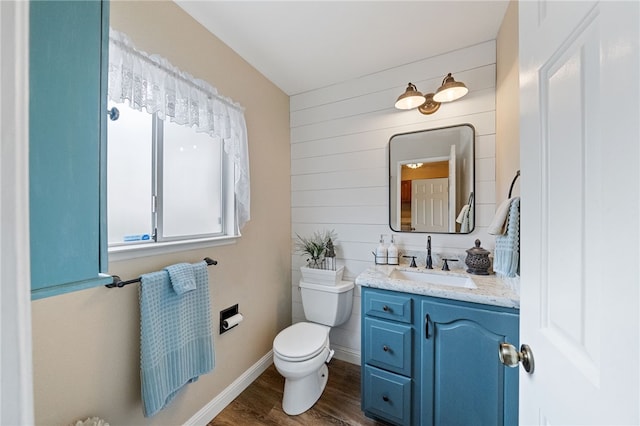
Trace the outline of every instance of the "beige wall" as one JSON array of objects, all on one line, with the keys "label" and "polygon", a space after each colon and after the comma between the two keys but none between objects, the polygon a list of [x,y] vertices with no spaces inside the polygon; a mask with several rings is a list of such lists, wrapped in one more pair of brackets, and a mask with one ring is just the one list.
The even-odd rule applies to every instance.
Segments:
[{"label": "beige wall", "polygon": [[[270,350],[274,335],[291,322],[291,246],[289,98],[276,87],[172,2],[111,2],[111,26],[129,35],[139,49],[165,56],[172,63],[187,72],[212,84],[222,94],[244,105],[249,137],[251,166],[252,218],[242,231],[243,236],[236,244],[213,248],[111,263],[108,272],[128,279],[175,262],[196,261],[208,256],[218,260],[218,266],[209,267],[216,362],[215,370],[186,387],[168,407],[152,418],[143,418],[140,399],[139,366],[139,322],[137,284],[118,289],[95,288],[32,302],[33,322],[35,412],[37,424],[64,425],[76,419],[94,415],[103,417],[113,425],[179,425],[189,419]],[[221,336],[218,332],[219,311],[237,302],[246,319],[238,328]]]},{"label": "beige wall", "polygon": [[[508,197],[509,188],[516,171],[520,169],[519,106],[519,74],[518,61],[519,57],[518,26],[518,4],[516,0],[512,0],[509,5],[504,18],[497,38],[496,101],[496,203],[500,203]],[[513,195],[519,195],[519,179],[514,188]]]}]

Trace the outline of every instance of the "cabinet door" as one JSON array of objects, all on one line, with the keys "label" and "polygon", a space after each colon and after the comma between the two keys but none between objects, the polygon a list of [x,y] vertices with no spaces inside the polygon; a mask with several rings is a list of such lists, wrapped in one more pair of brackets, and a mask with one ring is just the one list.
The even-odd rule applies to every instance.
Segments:
[{"label": "cabinet door", "polygon": [[106,283],[110,280],[104,273],[107,268],[104,161],[106,134],[106,76],[108,37],[108,3],[97,1],[32,1],[30,5],[30,113],[29,134],[31,279],[33,299],[54,295]]},{"label": "cabinet door", "polygon": [[482,306],[435,301],[430,299],[422,301],[421,311],[423,324],[420,359],[422,374],[420,378],[421,384],[420,408],[422,425],[513,425],[518,423],[518,371],[501,364],[498,358],[498,346],[502,341],[518,345],[518,315],[514,312],[491,311]]}]

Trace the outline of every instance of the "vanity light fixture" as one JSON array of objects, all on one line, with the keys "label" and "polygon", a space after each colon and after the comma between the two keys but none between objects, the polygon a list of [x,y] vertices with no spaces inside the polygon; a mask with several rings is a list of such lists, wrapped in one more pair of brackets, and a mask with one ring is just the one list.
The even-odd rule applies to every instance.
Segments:
[{"label": "vanity light fixture", "polygon": [[418,107],[418,111],[425,115],[434,114],[440,107],[441,103],[434,101],[434,93],[429,93],[425,95],[426,101]]},{"label": "vanity light fixture", "polygon": [[450,102],[459,99],[464,96],[468,93],[468,89],[464,83],[455,81],[451,73],[447,73],[449,74],[443,79],[443,83],[437,90],[433,97],[434,101],[439,102]]},{"label": "vanity light fixture", "polygon": [[395,108],[406,110],[415,108],[425,103],[426,99],[422,94],[422,93],[417,90],[416,86],[409,82],[407,87],[404,93],[399,96],[395,104]]},{"label": "vanity light fixture", "polygon": [[426,115],[433,114],[439,109],[442,102],[450,102],[459,99],[468,93],[468,89],[464,83],[455,81],[451,73],[449,73],[443,80],[442,84],[435,93],[428,93],[424,95],[417,90],[416,86],[411,83],[408,84],[407,88],[403,94],[399,96],[395,104],[396,109],[410,109],[417,108],[419,112]]}]

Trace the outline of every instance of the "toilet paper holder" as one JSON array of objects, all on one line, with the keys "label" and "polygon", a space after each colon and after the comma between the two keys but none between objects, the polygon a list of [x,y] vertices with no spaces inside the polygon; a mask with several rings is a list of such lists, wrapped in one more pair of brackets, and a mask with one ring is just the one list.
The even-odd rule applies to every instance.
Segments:
[{"label": "toilet paper holder", "polygon": [[220,335],[236,327],[239,323],[243,319],[241,314],[239,313],[238,304],[234,305],[221,311],[220,312],[220,320],[219,329]]}]

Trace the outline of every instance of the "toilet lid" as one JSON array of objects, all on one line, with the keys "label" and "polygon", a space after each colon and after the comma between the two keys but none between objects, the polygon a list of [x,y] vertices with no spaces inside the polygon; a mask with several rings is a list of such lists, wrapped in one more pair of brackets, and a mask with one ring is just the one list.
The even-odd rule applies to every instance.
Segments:
[{"label": "toilet lid", "polygon": [[329,327],[317,324],[305,322],[299,322],[281,331],[276,337],[273,345],[274,351],[284,358],[301,361],[312,357],[320,353],[327,344]]}]

